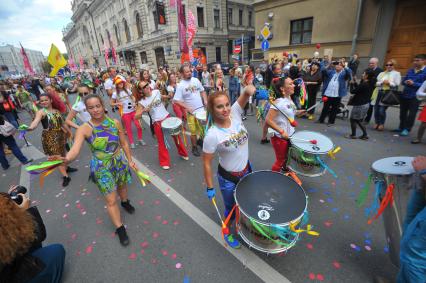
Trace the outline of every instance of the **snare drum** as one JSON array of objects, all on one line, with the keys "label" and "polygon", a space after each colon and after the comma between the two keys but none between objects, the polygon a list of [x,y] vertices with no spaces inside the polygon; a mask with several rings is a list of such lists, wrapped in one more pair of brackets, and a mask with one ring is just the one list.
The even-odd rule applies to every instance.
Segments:
[{"label": "snare drum", "polygon": [[300,235],[289,228],[291,224],[303,225],[307,214],[307,197],[303,189],[292,179],[280,173],[266,170],[251,173],[242,178],[235,188],[234,197],[240,215],[237,219],[237,224],[238,232],[242,239],[251,247],[259,251],[270,254],[274,254],[286,251],[295,245]]},{"label": "snare drum", "polygon": [[[291,145],[289,149],[287,167],[296,173],[304,176],[315,177],[323,175],[326,170],[325,164],[331,159],[328,153],[334,149],[334,144],[329,138],[322,134],[310,131],[297,131],[290,137]],[[316,140],[316,144],[309,142],[311,140]]]},{"label": "snare drum", "polygon": [[174,136],[174,135],[178,135],[181,133],[182,125],[182,121],[180,118],[174,117],[169,117],[162,121],[161,126],[164,129],[171,135]]},{"label": "snare drum", "polygon": [[207,116],[207,112],[205,110],[201,110],[194,113],[195,118],[199,121],[201,125],[206,125]]},{"label": "snare drum", "polygon": [[378,160],[373,163],[371,168],[372,174],[372,178],[379,193],[379,202],[383,199],[390,186],[393,185],[393,202],[388,204],[382,213],[385,229],[386,237],[389,247],[389,254],[392,262],[397,266],[399,266],[400,256],[400,243],[403,230],[403,223],[406,215],[409,198],[410,195],[409,190],[415,186],[415,180],[414,175],[415,171],[412,165],[413,157],[398,156],[400,157],[390,157]]}]

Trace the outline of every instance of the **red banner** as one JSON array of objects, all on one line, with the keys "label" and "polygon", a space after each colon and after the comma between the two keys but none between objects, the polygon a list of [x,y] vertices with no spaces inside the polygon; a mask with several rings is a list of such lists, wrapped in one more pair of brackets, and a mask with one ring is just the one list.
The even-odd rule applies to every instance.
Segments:
[{"label": "red banner", "polygon": [[187,53],[188,51],[188,47],[186,37],[186,22],[185,13],[182,4],[182,0],[176,0],[178,20],[178,34],[179,38],[180,52],[183,53]]},{"label": "red banner", "polygon": [[20,51],[23,58],[23,62],[25,70],[26,70],[29,75],[34,75],[34,72],[32,68],[27,55],[22,45],[23,44],[19,44],[21,45],[21,51]]}]

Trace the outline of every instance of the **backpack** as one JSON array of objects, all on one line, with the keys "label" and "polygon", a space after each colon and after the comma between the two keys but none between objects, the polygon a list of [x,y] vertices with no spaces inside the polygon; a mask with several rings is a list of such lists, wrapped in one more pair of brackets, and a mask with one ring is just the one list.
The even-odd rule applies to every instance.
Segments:
[{"label": "backpack", "polygon": [[0,125],[0,135],[3,135],[5,137],[12,136],[16,133],[16,129],[12,124],[5,120],[3,125]]}]

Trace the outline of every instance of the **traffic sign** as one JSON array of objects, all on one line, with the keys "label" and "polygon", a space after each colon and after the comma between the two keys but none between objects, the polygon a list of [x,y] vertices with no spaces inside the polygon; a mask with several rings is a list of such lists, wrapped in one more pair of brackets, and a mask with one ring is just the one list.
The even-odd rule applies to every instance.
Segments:
[{"label": "traffic sign", "polygon": [[249,43],[251,40],[251,38],[247,36],[244,36],[244,39],[242,42],[241,38],[239,38],[234,40],[234,45],[241,45],[242,43],[243,42],[245,44]]},{"label": "traffic sign", "polygon": [[265,25],[262,29],[261,32],[261,34],[265,40],[267,40],[271,34],[269,27]]},{"label": "traffic sign", "polygon": [[263,40],[261,44],[262,51],[264,51],[264,52],[268,50],[270,46],[269,42],[267,41],[269,40]]},{"label": "traffic sign", "polygon": [[234,45],[234,53],[239,54],[241,51],[241,46],[240,45],[236,45],[235,47]]}]

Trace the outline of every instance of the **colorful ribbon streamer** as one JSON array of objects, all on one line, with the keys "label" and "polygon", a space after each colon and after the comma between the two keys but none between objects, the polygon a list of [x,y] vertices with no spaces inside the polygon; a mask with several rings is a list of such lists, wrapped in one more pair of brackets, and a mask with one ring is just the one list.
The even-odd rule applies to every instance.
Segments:
[{"label": "colorful ribbon streamer", "polygon": [[374,199],[372,204],[369,208],[365,208],[365,214],[367,217],[374,212],[376,212],[378,209],[380,201],[379,199],[380,197],[380,193],[383,185],[383,181],[379,181],[375,182],[375,192]]},{"label": "colorful ribbon streamer", "polygon": [[378,210],[376,215],[370,219],[369,219],[367,223],[370,224],[380,216],[388,205],[391,205],[391,207],[394,200],[393,192],[395,187],[395,186],[393,183],[389,185],[386,190],[385,195],[380,204],[380,206]]},{"label": "colorful ribbon streamer", "polygon": [[332,159],[336,159],[335,154],[337,154],[340,150],[341,152],[341,148],[340,146],[334,149],[335,150],[330,150],[328,153],[328,154]]},{"label": "colorful ribbon streamer", "polygon": [[42,162],[38,164],[28,166],[25,168],[28,173],[34,175],[40,175],[39,177],[40,187],[42,188],[44,185],[44,178],[51,174],[55,169],[63,163],[63,161],[61,160],[55,160],[53,161],[48,161]]},{"label": "colorful ribbon streamer", "polygon": [[138,178],[142,186],[145,187],[151,180],[150,176],[149,176],[146,174],[140,171],[133,168],[134,172],[135,170],[136,175]]},{"label": "colorful ribbon streamer", "polygon": [[359,208],[360,207],[365,203],[365,202],[367,198],[372,179],[372,174],[369,174],[368,178],[366,182],[363,187],[363,188],[359,194],[357,199],[356,202]]},{"label": "colorful ribbon streamer", "polygon": [[328,166],[324,161],[319,158],[319,156],[316,156],[316,159],[324,169],[330,173],[333,177],[338,178],[337,174],[329,167]]}]

